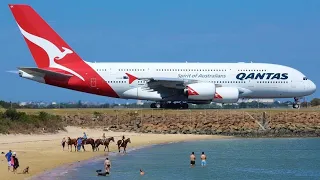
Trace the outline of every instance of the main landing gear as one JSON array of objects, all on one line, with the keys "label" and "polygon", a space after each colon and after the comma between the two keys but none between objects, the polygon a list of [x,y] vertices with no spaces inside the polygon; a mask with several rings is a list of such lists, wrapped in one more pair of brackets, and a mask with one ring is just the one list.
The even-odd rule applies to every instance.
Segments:
[{"label": "main landing gear", "polygon": [[295,97],[294,96],[294,101],[292,106],[293,106],[294,109],[300,109],[300,105],[299,98]]},{"label": "main landing gear", "polygon": [[152,103],[150,106],[150,108],[157,108],[172,109],[188,109],[188,104],[186,103],[176,103],[170,102],[172,103],[164,102],[155,102],[157,103]]}]

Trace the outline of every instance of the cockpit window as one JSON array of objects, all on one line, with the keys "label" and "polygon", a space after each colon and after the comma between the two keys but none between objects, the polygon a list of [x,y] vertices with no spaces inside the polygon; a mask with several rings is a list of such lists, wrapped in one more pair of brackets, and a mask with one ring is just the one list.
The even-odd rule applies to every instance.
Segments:
[{"label": "cockpit window", "polygon": [[308,78],[307,77],[303,77],[303,80],[308,80]]}]

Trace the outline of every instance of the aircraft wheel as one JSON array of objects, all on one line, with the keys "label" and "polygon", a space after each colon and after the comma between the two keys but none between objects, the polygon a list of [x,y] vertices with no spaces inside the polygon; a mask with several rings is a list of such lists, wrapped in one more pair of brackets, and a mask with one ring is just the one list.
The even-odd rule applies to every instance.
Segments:
[{"label": "aircraft wheel", "polygon": [[182,105],[182,109],[188,109],[188,104],[187,103],[183,103]]},{"label": "aircraft wheel", "polygon": [[300,108],[300,104],[293,104],[293,108],[295,109],[299,109]]},{"label": "aircraft wheel", "polygon": [[150,108],[156,108],[156,103],[151,103]]},{"label": "aircraft wheel", "polygon": [[157,103],[155,103],[155,108],[161,108],[161,104]]}]

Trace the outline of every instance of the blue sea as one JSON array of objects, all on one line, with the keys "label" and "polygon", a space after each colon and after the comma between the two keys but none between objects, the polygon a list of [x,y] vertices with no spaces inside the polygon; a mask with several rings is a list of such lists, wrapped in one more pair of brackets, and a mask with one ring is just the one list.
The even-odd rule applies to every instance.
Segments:
[{"label": "blue sea", "polygon": [[[268,139],[263,138],[259,139],[232,139],[208,140],[157,145],[129,151],[125,154],[114,153],[108,156],[112,163],[111,172],[107,177],[96,176],[96,170],[103,169],[104,157],[83,162],[67,167],[62,167],[47,173],[34,179],[62,179],[60,180],[73,179],[81,180],[96,179],[125,180],[151,180],[204,179],[243,179],[247,180],[254,179],[277,179],[281,180],[304,179],[310,180],[315,179],[320,180],[320,138],[286,138]],[[203,150],[207,156],[207,167],[200,167],[200,155]],[[189,157],[193,150],[197,158],[195,167],[191,168]],[[140,177],[139,170],[140,168],[145,171],[145,175]]]}]

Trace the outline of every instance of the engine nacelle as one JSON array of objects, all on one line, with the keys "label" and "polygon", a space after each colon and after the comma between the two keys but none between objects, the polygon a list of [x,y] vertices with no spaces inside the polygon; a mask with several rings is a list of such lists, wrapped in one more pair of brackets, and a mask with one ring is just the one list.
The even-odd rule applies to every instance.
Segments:
[{"label": "engine nacelle", "polygon": [[187,99],[194,100],[211,100],[214,98],[215,90],[216,89],[215,84],[211,83],[196,83],[192,84],[189,84],[185,90],[184,89],[184,94],[189,98]]},{"label": "engine nacelle", "polygon": [[238,102],[239,96],[239,90],[237,88],[231,87],[217,87],[216,90],[216,92],[214,96],[213,102],[220,103],[234,103]]}]

